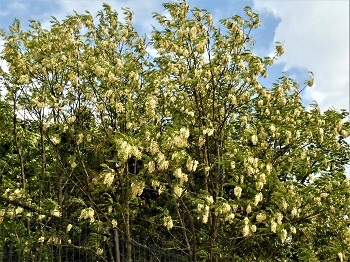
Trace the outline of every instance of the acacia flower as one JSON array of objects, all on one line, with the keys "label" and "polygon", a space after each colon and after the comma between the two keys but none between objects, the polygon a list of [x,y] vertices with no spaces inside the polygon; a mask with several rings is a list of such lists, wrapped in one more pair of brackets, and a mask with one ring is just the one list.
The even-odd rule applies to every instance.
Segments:
[{"label": "acacia flower", "polygon": [[206,201],[208,205],[212,205],[214,202],[214,200],[212,196],[207,196],[206,199]]},{"label": "acacia flower", "polygon": [[263,200],[263,196],[261,192],[259,192],[259,193],[255,195],[254,201],[254,205],[257,206],[259,202]]},{"label": "acacia flower", "polygon": [[250,204],[249,204],[246,209],[246,213],[249,214],[251,213],[252,209]]},{"label": "acacia flower", "polygon": [[68,224],[67,227],[66,231],[69,232],[70,232],[70,231],[72,228],[73,227],[72,224]]},{"label": "acacia flower", "polygon": [[243,228],[242,232],[243,234],[243,236],[248,236],[250,233],[249,225],[246,224]]},{"label": "acacia flower", "polygon": [[163,219],[163,225],[168,229],[166,230],[170,230],[173,226],[173,221],[171,217],[172,216],[165,216]]},{"label": "acacia flower", "polygon": [[255,135],[252,135],[251,140],[252,144],[255,145],[257,144],[258,140],[258,139],[257,135],[253,134]]},{"label": "acacia flower", "polygon": [[256,217],[257,222],[259,223],[263,222],[266,218],[266,215],[263,213],[259,213]]},{"label": "acacia flower", "polygon": [[276,233],[277,225],[278,224],[274,221],[271,221],[271,232]]},{"label": "acacia flower", "polygon": [[286,229],[282,229],[281,234],[281,242],[284,243],[287,237],[287,230]]},{"label": "acacia flower", "polygon": [[242,189],[241,187],[237,186],[234,188],[234,195],[238,198],[240,198],[241,197]]},{"label": "acacia flower", "polygon": [[278,212],[276,216],[277,222],[280,226],[282,224],[283,214],[279,212]]},{"label": "acacia flower", "polygon": [[256,225],[251,225],[250,228],[251,232],[255,233],[257,230],[257,229]]},{"label": "acacia flower", "polygon": [[236,214],[233,213],[229,214],[227,217],[226,215],[225,221],[228,221],[226,222],[232,223],[235,217],[235,215]]}]

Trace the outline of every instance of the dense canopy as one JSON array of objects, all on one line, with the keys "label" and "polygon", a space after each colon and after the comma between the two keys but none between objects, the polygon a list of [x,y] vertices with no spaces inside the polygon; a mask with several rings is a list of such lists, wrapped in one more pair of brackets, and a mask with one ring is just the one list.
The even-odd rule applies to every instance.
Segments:
[{"label": "dense canopy", "polygon": [[169,15],[154,14],[158,24],[150,38],[140,37],[133,27],[132,12],[126,9],[123,20],[106,4],[95,19],[90,13],[68,15],[64,21],[53,19],[50,28],[44,29],[38,21],[31,21],[30,29],[22,31],[20,22],[15,20],[9,31],[3,31],[4,48],[0,55],[9,67],[0,69],[0,87],[3,94],[0,101],[0,221],[4,237],[0,239],[0,247],[15,242],[17,252],[35,255],[38,245],[45,249],[46,242],[60,247],[73,245],[77,235],[83,236],[85,246],[102,256],[107,253],[105,243],[111,229],[117,228],[123,238],[157,245],[163,249],[186,254],[194,261],[280,261],[293,260],[308,261],[345,260],[350,258],[350,182],[344,172],[344,165],[349,162],[350,148],[345,140],[350,134],[350,123],[346,120],[347,112],[331,110],[322,113],[316,104],[304,106],[300,95],[304,88],[312,88],[313,76],[302,85],[285,75],[269,87],[261,86],[259,79],[267,76],[267,69],[283,52],[283,46],[277,42],[275,56],[260,58],[252,52],[253,40],[249,33],[259,27],[259,16],[246,6],[246,17],[233,16],[222,20],[220,25],[214,25],[211,14],[204,10],[189,7],[185,2],[163,4]]}]

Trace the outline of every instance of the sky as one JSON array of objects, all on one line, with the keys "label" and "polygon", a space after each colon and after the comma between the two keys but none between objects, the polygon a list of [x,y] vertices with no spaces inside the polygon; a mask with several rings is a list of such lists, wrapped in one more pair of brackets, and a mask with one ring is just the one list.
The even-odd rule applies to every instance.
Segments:
[{"label": "sky", "polygon": [[[349,0],[343,0],[194,0],[188,0],[189,6],[207,9],[212,13],[214,22],[218,23],[219,20],[236,14],[243,15],[243,7],[250,5],[253,11],[260,14],[261,26],[253,34],[256,44],[253,51],[260,56],[270,55],[274,50],[274,43],[278,41],[284,44],[285,53],[269,71],[269,78],[261,83],[267,87],[285,72],[302,85],[309,77],[308,70],[314,73],[315,82],[314,86],[305,89],[302,94],[303,101],[306,106],[315,101],[317,102],[323,112],[331,107],[338,110],[345,109],[350,112],[349,67]],[[19,0],[0,0],[0,28],[6,29],[12,22],[14,18],[20,19],[25,28],[29,19],[39,20],[45,27],[49,27],[52,15],[61,20],[68,14],[72,14],[73,10],[82,13],[87,10],[94,14],[101,9],[103,1],[110,5],[121,14],[121,7],[129,7],[134,13],[134,24],[137,31],[141,34],[150,34],[152,27],[156,22],[152,17],[153,12],[164,13],[161,0]],[[5,67],[4,62],[0,61],[0,66]],[[2,43],[0,39],[0,51]]]}]

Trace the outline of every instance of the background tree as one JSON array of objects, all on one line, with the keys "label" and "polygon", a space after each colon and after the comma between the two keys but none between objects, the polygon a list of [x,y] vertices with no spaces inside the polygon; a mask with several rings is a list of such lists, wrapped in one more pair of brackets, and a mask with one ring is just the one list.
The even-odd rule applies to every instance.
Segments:
[{"label": "background tree", "polygon": [[[277,42],[275,57],[260,58],[252,52],[253,41],[249,32],[259,26],[259,16],[246,7],[246,18],[235,16],[222,20],[219,27],[213,24],[211,15],[205,10],[191,8],[184,2],[163,4],[171,16],[154,15],[160,29],[155,28],[150,39],[139,37],[132,25],[132,12],[126,9],[124,22],[118,21],[118,14],[105,4],[95,19],[89,13],[69,15],[64,21],[53,20],[50,29],[43,29],[38,21],[32,21],[30,29],[23,32],[19,21],[14,21],[9,33],[3,32],[4,46],[1,56],[9,66],[9,70],[0,72],[1,85],[7,91],[1,102],[2,122],[2,135],[1,190],[3,202],[0,217],[7,236],[5,241],[16,243],[17,251],[44,260],[45,252],[36,253],[38,241],[42,251],[47,243],[54,245],[60,258],[65,245],[83,245],[98,255],[112,253],[108,238],[110,228],[117,228],[128,242],[135,239],[187,254],[195,261],[260,260],[321,260],[348,259],[350,239],[349,218],[350,184],[344,173],[344,165],[349,162],[349,146],[344,139],[350,135],[350,123],[345,121],[348,112],[331,110],[321,113],[316,103],[306,110],[299,95],[306,86],[312,86],[312,75],[302,88],[288,76],[281,77],[270,88],[259,85],[259,77],[267,77],[267,69],[283,52],[283,46]],[[157,57],[150,57],[146,47],[156,49]],[[80,243],[74,241],[79,238],[85,241]],[[130,245],[127,258],[131,259]]]}]

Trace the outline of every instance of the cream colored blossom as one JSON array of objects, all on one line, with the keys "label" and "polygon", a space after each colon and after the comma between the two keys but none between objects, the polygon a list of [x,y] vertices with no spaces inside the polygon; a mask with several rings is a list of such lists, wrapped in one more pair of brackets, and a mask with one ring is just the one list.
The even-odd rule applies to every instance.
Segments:
[{"label": "cream colored blossom", "polygon": [[264,173],[261,173],[259,177],[259,182],[264,183],[262,184],[266,184],[266,177]]},{"label": "cream colored blossom", "polygon": [[255,145],[258,143],[258,139],[257,135],[253,134],[255,135],[252,135],[251,140],[252,144]]},{"label": "cream colored blossom", "polygon": [[112,228],[117,228],[117,221],[114,219],[111,220]]},{"label": "cream colored blossom", "polygon": [[291,210],[291,215],[292,217],[296,217],[298,215],[298,211],[296,207],[293,207],[292,212]]},{"label": "cream colored blossom", "polygon": [[182,168],[178,168],[176,169],[175,169],[173,173],[174,177],[178,178],[180,181],[180,185],[184,184],[183,183],[188,181],[188,177],[187,174],[183,173],[181,169]]},{"label": "cream colored blossom", "polygon": [[283,209],[287,209],[288,208],[288,204],[286,200],[284,198],[282,201],[282,207]]},{"label": "cream colored blossom", "polygon": [[292,234],[296,234],[296,229],[293,225],[290,229],[290,231]]},{"label": "cream colored blossom", "polygon": [[104,172],[104,177],[103,184],[104,184],[108,187],[110,187],[112,184],[114,180],[115,175],[113,174],[115,173],[110,172],[106,172],[105,174]]},{"label": "cream colored blossom", "polygon": [[229,204],[225,203],[223,203],[221,210],[223,214],[225,214],[231,211],[231,206]]},{"label": "cream colored blossom", "polygon": [[57,217],[61,217],[61,212],[57,209],[55,209],[51,211],[51,215]]},{"label": "cream colored blossom", "polygon": [[230,222],[228,223],[232,223],[234,221],[235,215],[236,214],[233,213],[229,214],[229,215],[225,217],[225,221]]},{"label": "cream colored blossom", "polygon": [[167,229],[168,230],[172,229],[173,227],[173,221],[171,217],[172,216],[165,216],[163,219],[163,224]]},{"label": "cream colored blossom", "polygon": [[266,215],[263,213],[259,213],[256,217],[256,221],[259,223],[263,222],[266,218]]},{"label": "cream colored blossom", "polygon": [[142,194],[145,187],[145,182],[143,181],[136,181],[131,183],[131,194],[134,199],[137,196],[143,195]]},{"label": "cream colored blossom", "polygon": [[324,192],[320,194],[321,199],[322,198],[326,198],[328,195],[329,194]]},{"label": "cream colored blossom", "polygon": [[151,173],[152,174],[155,170],[155,162],[154,161],[150,161],[148,164],[148,169],[149,173]]},{"label": "cream colored blossom", "polygon": [[79,220],[88,219],[90,219],[90,223],[93,223],[95,219],[94,218],[95,211],[90,207],[88,208],[86,208],[82,210],[80,216],[79,215]]},{"label": "cream colored blossom", "polygon": [[272,166],[269,162],[266,166],[266,173],[269,174],[270,174],[272,170]]},{"label": "cream colored blossom", "polygon": [[242,189],[241,187],[237,186],[234,188],[234,195],[238,198],[240,198],[241,197]]},{"label": "cream colored blossom", "polygon": [[344,260],[344,256],[342,252],[339,252],[338,255],[340,261],[343,262]]},{"label": "cream colored blossom", "polygon": [[279,212],[278,212],[276,216],[277,223],[280,225],[282,224],[283,214]]},{"label": "cream colored blossom", "polygon": [[259,193],[255,195],[254,201],[254,205],[257,206],[259,202],[261,202],[263,200],[263,196],[261,192],[259,192]]},{"label": "cream colored blossom", "polygon": [[69,232],[70,232],[70,231],[72,228],[73,227],[72,224],[68,224],[67,227],[66,231]]},{"label": "cream colored blossom", "polygon": [[286,229],[282,229],[281,234],[281,242],[284,243],[287,237],[287,230]]},{"label": "cream colored blossom", "polygon": [[271,232],[276,233],[277,227],[277,223],[275,221],[271,221]]},{"label": "cream colored blossom", "polygon": [[314,197],[314,200],[316,204],[320,206],[321,204],[321,198],[319,197]]},{"label": "cream colored blossom", "polygon": [[38,221],[41,221],[46,218],[46,215],[41,214],[39,215],[38,216]]},{"label": "cream colored blossom", "polygon": [[180,197],[181,197],[183,190],[179,185],[176,185],[174,188],[174,195],[179,198]]},{"label": "cream colored blossom", "polygon": [[243,236],[248,236],[250,233],[249,225],[245,225],[243,228],[242,232],[243,234]]},{"label": "cream colored blossom", "polygon": [[251,225],[250,228],[251,232],[255,233],[257,230],[257,229],[256,225]]},{"label": "cream colored blossom", "polygon": [[204,204],[199,203],[198,205],[197,203],[197,210],[200,212],[203,208],[204,210]]},{"label": "cream colored blossom", "polygon": [[46,237],[42,236],[38,238],[38,243],[44,243],[45,239],[45,238]]},{"label": "cream colored blossom", "polygon": [[252,209],[250,204],[249,204],[246,209],[246,213],[249,214],[252,212]]},{"label": "cream colored blossom", "polygon": [[104,252],[102,248],[97,248],[96,253],[97,255],[101,256],[103,253]]},{"label": "cream colored blossom", "polygon": [[206,198],[206,202],[208,205],[212,205],[214,202],[214,200],[212,196],[207,196]]},{"label": "cream colored blossom", "polygon": [[208,221],[208,217],[209,218],[207,213],[205,213],[202,218],[202,221],[205,225]]},{"label": "cream colored blossom", "polygon": [[21,207],[17,207],[15,210],[15,214],[17,215],[22,213],[24,209]]}]

